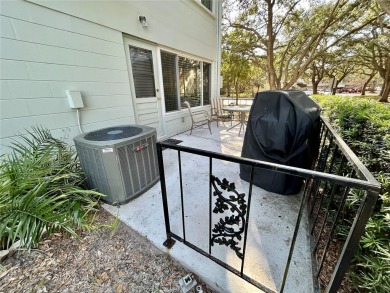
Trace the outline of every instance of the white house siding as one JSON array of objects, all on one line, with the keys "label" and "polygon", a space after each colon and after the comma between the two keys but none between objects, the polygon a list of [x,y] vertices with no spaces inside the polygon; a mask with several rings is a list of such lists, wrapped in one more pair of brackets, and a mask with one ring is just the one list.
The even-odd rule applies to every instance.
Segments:
[{"label": "white house siding", "polygon": [[[1,68],[0,83],[1,89],[0,104],[1,114],[0,153],[6,152],[6,147],[18,133],[23,133],[33,125],[43,125],[50,129],[55,136],[64,138],[71,142],[73,137],[79,133],[75,110],[70,109],[65,94],[65,90],[81,90],[85,107],[81,110],[82,129],[86,131],[120,124],[135,123],[135,119],[128,71],[123,41],[123,34],[140,38],[189,54],[207,59],[213,63],[213,73],[217,72],[216,62],[218,58],[217,21],[217,13],[215,17],[194,0],[170,1],[33,1],[14,0],[16,1],[0,1],[1,33]],[[166,135],[169,136],[188,129],[190,124],[187,112],[184,110],[175,114],[163,115]],[[148,24],[148,29],[143,29],[138,20],[138,15],[146,15]],[[217,75],[213,74],[213,97],[217,94]],[[186,117],[182,123],[182,116]]]},{"label": "white house siding", "polygon": [[86,131],[118,124],[134,123],[134,113],[131,99],[128,73],[124,55],[122,35],[120,32],[52,10],[23,1],[1,1],[1,82],[0,106],[1,110],[1,153],[6,152],[6,147],[18,133],[23,133],[33,125],[42,125],[50,129],[57,136],[70,140],[79,133],[75,111],[70,109],[65,94],[65,90],[81,90],[85,107],[81,112],[82,128]]},{"label": "white house siding", "polygon": [[[216,60],[217,56],[217,24],[216,26],[217,13],[213,14],[208,12],[204,7],[195,0],[143,0],[121,1],[83,1],[65,0],[61,1],[55,0],[51,1],[45,0],[27,0],[29,1],[102,25],[155,43],[177,49],[184,52],[200,56],[212,60]],[[146,17],[148,25],[147,29],[142,28],[138,18],[140,14]],[[221,1],[214,1],[217,8]],[[52,23],[49,19],[46,23]]]}]

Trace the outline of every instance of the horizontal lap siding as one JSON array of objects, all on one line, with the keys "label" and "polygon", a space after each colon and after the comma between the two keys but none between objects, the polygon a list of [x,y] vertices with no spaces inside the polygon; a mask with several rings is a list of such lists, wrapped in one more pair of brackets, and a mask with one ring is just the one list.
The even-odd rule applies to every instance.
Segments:
[{"label": "horizontal lap siding", "polygon": [[[95,22],[125,33],[129,35],[149,40],[155,43],[173,48],[213,60],[217,59],[217,31],[216,18],[208,13],[200,4],[193,0],[161,1],[145,1],[141,0],[135,1],[61,1],[27,0],[72,15]],[[143,29],[138,19],[139,15],[145,15],[148,25],[147,29]]]},{"label": "horizontal lap siding", "polygon": [[[122,32],[127,35],[150,41],[161,46],[161,48],[171,48],[190,55],[208,59],[212,64],[211,97],[218,96],[219,92],[217,81],[217,75],[218,67],[216,63],[219,59],[218,52],[218,18],[210,13],[201,5],[200,1],[188,0],[164,1],[79,1],[61,1],[27,0],[59,11],[98,23]],[[161,118],[164,122],[165,135],[170,136],[188,130],[191,124],[187,110],[182,112],[165,114]],[[141,112],[140,123],[146,124],[150,122],[150,115]],[[140,14],[146,17],[148,25],[146,29],[142,27],[138,18]],[[219,7],[221,1],[213,1]],[[157,88],[162,89],[162,85],[158,83]],[[183,123],[181,117],[186,117]],[[161,100],[164,104],[164,96]]]},{"label": "horizontal lap siding", "polygon": [[0,98],[1,120],[1,153],[8,151],[3,145],[8,145],[18,133],[23,133],[33,125],[42,125],[52,130],[53,134],[70,142],[75,135],[79,134],[75,110],[70,109],[65,94],[65,90],[74,90],[81,91],[85,107],[81,112],[82,129],[88,131],[104,127],[135,122],[127,68],[121,32],[23,1],[7,1],[1,3],[1,59],[0,82],[1,94]]}]

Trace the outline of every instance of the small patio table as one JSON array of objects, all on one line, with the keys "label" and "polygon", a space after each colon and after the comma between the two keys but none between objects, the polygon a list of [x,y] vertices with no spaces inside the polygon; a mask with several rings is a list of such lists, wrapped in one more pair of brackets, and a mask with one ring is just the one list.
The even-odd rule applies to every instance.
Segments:
[{"label": "small patio table", "polygon": [[223,107],[222,109],[223,111],[232,112],[236,112],[240,114],[240,116],[239,123],[230,127],[230,128],[226,130],[228,131],[237,126],[240,125],[240,128],[238,136],[240,136],[241,130],[243,130],[245,129],[246,121],[246,113],[249,113],[251,106],[243,105],[241,106],[233,106]]}]

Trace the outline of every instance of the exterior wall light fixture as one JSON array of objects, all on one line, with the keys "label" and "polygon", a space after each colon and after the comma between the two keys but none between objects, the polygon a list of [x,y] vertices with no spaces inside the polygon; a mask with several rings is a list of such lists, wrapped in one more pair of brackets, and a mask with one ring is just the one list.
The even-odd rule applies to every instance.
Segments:
[{"label": "exterior wall light fixture", "polygon": [[140,23],[141,23],[143,28],[147,28],[148,26],[146,19],[146,18],[145,16],[141,16],[140,14],[139,19]]}]

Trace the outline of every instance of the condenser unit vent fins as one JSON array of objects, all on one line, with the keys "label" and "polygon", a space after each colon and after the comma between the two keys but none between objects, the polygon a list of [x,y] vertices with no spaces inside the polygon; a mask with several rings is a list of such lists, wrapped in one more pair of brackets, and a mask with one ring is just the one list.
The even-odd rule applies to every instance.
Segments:
[{"label": "condenser unit vent fins", "polygon": [[[102,200],[110,204],[123,204],[143,193],[157,182],[159,178],[156,151],[156,130],[150,127],[137,125],[125,125],[123,126],[111,127],[80,135],[74,138],[77,152],[79,156],[82,167],[86,175],[89,186],[107,195]],[[116,138],[119,136],[127,136],[123,138]],[[113,140],[108,139],[114,137]]]},{"label": "condenser unit vent fins", "polygon": [[105,172],[99,172],[99,170],[103,170],[104,166],[101,155],[99,150],[83,147],[79,145],[76,145],[76,149],[80,159],[80,162],[83,168],[89,186],[99,190],[102,194],[109,194],[109,186],[106,174]]}]

